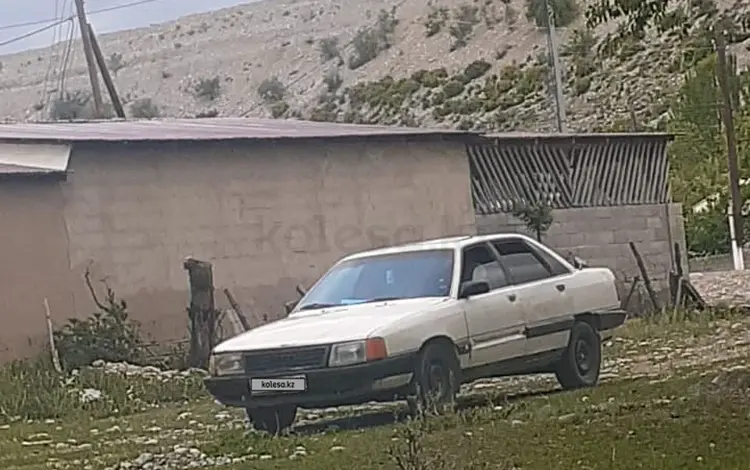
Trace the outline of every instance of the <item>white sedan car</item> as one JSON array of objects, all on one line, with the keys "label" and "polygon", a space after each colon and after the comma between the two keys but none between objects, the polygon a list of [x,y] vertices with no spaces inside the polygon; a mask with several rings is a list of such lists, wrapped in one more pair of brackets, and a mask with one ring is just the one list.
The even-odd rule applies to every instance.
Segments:
[{"label": "white sedan car", "polygon": [[325,407],[410,398],[452,402],[461,384],[481,378],[530,373],[554,373],[564,388],[588,387],[597,384],[601,360],[601,338],[625,321],[611,270],[604,268],[574,268],[564,258],[533,239],[517,233],[439,239],[359,253],[340,260],[301,298],[288,317],[245,332],[218,345],[212,354],[210,376],[205,383],[211,394],[222,404],[244,408],[255,428],[275,433],[292,425],[298,408]]}]

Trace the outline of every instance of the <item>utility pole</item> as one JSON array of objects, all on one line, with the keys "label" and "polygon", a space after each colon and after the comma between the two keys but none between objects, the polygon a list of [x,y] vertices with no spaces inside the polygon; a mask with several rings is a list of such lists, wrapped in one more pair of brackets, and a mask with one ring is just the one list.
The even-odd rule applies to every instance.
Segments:
[{"label": "utility pole", "polygon": [[545,0],[548,17],[548,39],[549,51],[554,71],[555,85],[555,92],[558,130],[561,134],[567,132],[565,104],[562,81],[562,73],[558,49],[558,44],[555,27],[554,11],[550,0]]},{"label": "utility pole", "polygon": [[102,117],[103,105],[101,91],[97,74],[95,60],[90,39],[89,30],[84,7],[83,0],[75,0],[75,2],[84,51],[86,61],[91,85],[94,102],[95,114],[97,118]]},{"label": "utility pole", "polygon": [[[734,232],[739,251],[739,256],[742,256],[742,249],[744,238],[741,195],[739,181],[739,172],[735,131],[733,120],[731,93],[729,86],[726,51],[726,42],[722,22],[717,22],[715,27],[717,59],[716,66],[716,74],[722,97],[722,115],[726,136],[728,155],[728,165],[729,183],[732,202],[730,213],[730,228],[734,228]],[[743,269],[743,263],[740,259],[739,265],[735,264],[735,269]]]},{"label": "utility pole", "polygon": [[105,59],[93,30],[90,24],[87,24],[87,29],[95,58],[115,111],[118,117],[122,119],[126,117],[120,100],[116,90],[114,82],[109,72]]}]

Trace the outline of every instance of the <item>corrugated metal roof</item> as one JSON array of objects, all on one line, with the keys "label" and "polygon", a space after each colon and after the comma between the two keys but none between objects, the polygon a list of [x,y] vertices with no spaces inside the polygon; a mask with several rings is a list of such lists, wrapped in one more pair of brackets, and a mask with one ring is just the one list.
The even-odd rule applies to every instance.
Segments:
[{"label": "corrugated metal roof", "polygon": [[484,137],[502,140],[563,140],[586,139],[604,139],[609,138],[616,139],[623,138],[627,139],[652,138],[672,140],[675,136],[669,133],[649,132],[619,133],[539,133],[517,132],[509,132],[505,133],[492,133],[484,134]]},{"label": "corrugated metal roof", "polygon": [[64,173],[68,167],[71,148],[70,144],[35,144],[13,143],[0,143],[0,174],[10,175],[27,174],[41,174]]},{"label": "corrugated metal roof", "polygon": [[191,119],[135,120],[130,121],[118,120],[77,122],[13,123],[0,124],[0,140],[57,141],[77,142],[84,141],[102,142],[125,141],[234,140],[324,138],[394,136],[447,136],[466,137],[477,134],[455,130],[329,123],[294,120],[239,118],[202,118]]}]

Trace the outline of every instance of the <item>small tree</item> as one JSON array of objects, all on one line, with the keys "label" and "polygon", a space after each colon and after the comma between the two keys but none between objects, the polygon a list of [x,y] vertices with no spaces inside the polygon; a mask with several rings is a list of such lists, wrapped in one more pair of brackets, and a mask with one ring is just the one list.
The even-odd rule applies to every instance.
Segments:
[{"label": "small tree", "polygon": [[542,242],[542,237],[550,227],[553,221],[552,208],[546,201],[541,200],[536,202],[518,207],[513,211],[513,216],[523,221],[529,231],[535,234],[538,241]]}]

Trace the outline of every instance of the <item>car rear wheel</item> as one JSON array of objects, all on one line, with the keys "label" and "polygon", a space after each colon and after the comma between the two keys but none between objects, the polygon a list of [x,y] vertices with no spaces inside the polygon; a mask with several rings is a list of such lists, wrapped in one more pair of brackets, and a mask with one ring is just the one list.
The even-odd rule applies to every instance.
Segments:
[{"label": "car rear wheel", "polygon": [[575,389],[595,386],[598,382],[601,365],[601,339],[595,328],[587,322],[576,322],[571,330],[569,343],[556,369],[556,376],[563,389]]},{"label": "car rear wheel", "polygon": [[419,355],[415,372],[415,382],[417,387],[416,400],[409,400],[410,410],[413,414],[421,408],[424,411],[438,412],[453,405],[460,385],[460,365],[454,349],[451,345],[436,343],[426,345]]},{"label": "car rear wheel", "polygon": [[248,419],[255,430],[265,432],[272,435],[278,435],[285,430],[291,427],[296,418],[297,411],[297,407],[292,405],[273,408],[269,408],[247,409],[246,412]]}]

